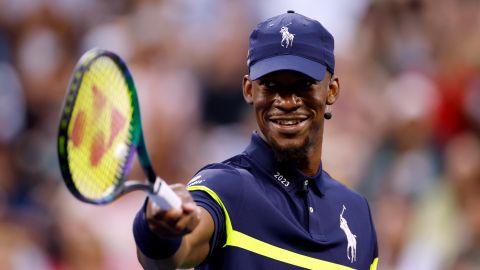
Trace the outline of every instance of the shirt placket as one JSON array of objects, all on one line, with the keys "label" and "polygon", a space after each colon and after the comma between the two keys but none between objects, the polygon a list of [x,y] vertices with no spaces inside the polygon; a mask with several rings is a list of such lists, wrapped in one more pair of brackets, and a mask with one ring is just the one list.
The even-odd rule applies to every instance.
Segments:
[{"label": "shirt placket", "polygon": [[306,194],[306,204],[308,215],[308,223],[309,232],[312,238],[318,240],[323,241],[327,240],[322,228],[321,219],[321,213],[318,211],[321,209],[316,209],[315,203],[318,198],[314,193],[310,191],[310,182],[314,180],[305,179],[303,183],[303,189]]}]

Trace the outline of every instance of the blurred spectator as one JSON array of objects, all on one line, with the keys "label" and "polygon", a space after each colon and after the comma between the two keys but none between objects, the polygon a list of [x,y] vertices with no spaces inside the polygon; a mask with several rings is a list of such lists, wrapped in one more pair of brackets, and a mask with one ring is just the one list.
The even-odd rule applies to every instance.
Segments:
[{"label": "blurred spectator", "polygon": [[438,102],[437,91],[432,81],[422,74],[413,72],[405,72],[393,78],[386,87],[384,95],[384,100],[390,121],[390,129],[371,164],[372,168],[368,173],[363,184],[365,192],[375,197],[379,190],[386,188],[402,194],[407,197],[416,198],[420,196],[431,187],[433,183],[438,176],[440,168],[440,164],[433,138],[432,121]]},{"label": "blurred spectator", "polygon": [[19,224],[11,220],[6,218],[2,215],[0,219],[0,264],[2,268],[6,270],[15,269],[34,269],[45,270],[54,269],[54,265],[51,265],[47,255],[42,248],[31,239],[32,235],[29,234],[29,228],[24,225]]},{"label": "blurred spectator", "polygon": [[476,69],[476,73],[472,76],[472,79],[468,83],[466,87],[466,92],[462,101],[462,103],[465,115],[471,129],[478,135],[480,135],[480,108],[478,105],[480,101],[480,66]]},{"label": "blurred spectator", "polygon": [[13,140],[13,139],[21,130],[25,124],[25,114],[26,109],[22,90],[20,82],[16,73],[12,66],[0,60],[0,126],[2,127],[0,130],[0,143],[7,143]]},{"label": "blurred spectator", "polygon": [[222,27],[217,29],[218,31],[211,34],[209,46],[210,53],[203,69],[201,82],[202,84],[202,97],[201,101],[202,111],[202,119],[203,126],[210,127],[217,125],[226,125],[240,122],[243,115],[243,111],[247,108],[241,89],[241,81],[244,74],[246,74],[246,61],[248,44],[246,41],[252,26],[251,23],[246,23],[244,19],[249,19],[249,12],[241,2],[227,4],[224,6],[223,15],[219,18],[222,22]]},{"label": "blurred spectator", "polygon": [[423,269],[448,269],[453,262],[461,263],[464,255],[472,251],[471,248],[478,248],[478,237],[480,225],[478,221],[478,198],[480,198],[480,143],[479,138],[471,133],[467,133],[456,136],[447,146],[445,156],[445,180],[434,185],[415,210],[415,216],[414,229],[408,237],[410,243],[408,248],[410,256],[407,261],[415,262],[415,266],[421,265]]},{"label": "blurred spectator", "polygon": [[382,253],[381,258],[379,261],[378,269],[424,269],[417,265],[413,266],[408,264],[410,259],[405,251],[409,240],[408,236],[411,235],[413,215],[411,198],[403,194],[392,191],[384,190],[374,202],[375,222],[379,244],[379,249]]}]

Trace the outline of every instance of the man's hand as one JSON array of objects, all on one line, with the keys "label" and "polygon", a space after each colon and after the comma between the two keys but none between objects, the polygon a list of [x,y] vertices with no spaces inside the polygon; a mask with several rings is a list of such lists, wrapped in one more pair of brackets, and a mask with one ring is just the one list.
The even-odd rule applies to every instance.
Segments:
[{"label": "man's hand", "polygon": [[175,184],[170,186],[175,193],[179,196],[182,202],[182,209],[171,209],[167,211],[161,209],[151,201],[148,202],[146,212],[146,216],[150,230],[160,237],[160,238],[169,239],[175,238],[192,232],[200,222],[200,210],[195,203],[184,185],[180,184]]},{"label": "man's hand", "polygon": [[[145,269],[166,269],[189,268],[193,267],[201,263],[208,255],[210,246],[209,242],[213,234],[214,228],[214,223],[212,218],[206,210],[196,205],[191,195],[184,185],[180,184],[175,184],[170,186],[175,193],[179,196],[182,202],[181,209],[171,209],[167,211],[159,207],[149,200],[146,209],[144,216],[147,222],[148,230],[167,242],[172,241],[176,241],[182,236],[180,246],[172,256],[164,259],[156,259],[147,256],[137,249],[137,255],[140,262]],[[158,248],[152,247],[158,251],[165,247],[165,243],[158,243]]]}]

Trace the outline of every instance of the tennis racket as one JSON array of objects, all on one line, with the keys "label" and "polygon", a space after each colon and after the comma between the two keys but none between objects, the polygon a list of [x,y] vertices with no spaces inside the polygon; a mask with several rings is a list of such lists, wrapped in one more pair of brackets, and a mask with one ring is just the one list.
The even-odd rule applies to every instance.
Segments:
[{"label": "tennis racket", "polygon": [[[136,190],[142,190],[147,192],[150,200],[163,209],[180,208],[181,200],[161,178],[157,176],[151,164],[143,136],[139,104],[133,79],[126,65],[120,57],[111,52],[93,48],[82,56],[74,69],[62,109],[58,137],[58,155],[62,175],[67,187],[76,198],[84,202],[94,204],[107,204],[126,193]],[[136,151],[146,177],[145,181],[125,180],[131,168]]]}]

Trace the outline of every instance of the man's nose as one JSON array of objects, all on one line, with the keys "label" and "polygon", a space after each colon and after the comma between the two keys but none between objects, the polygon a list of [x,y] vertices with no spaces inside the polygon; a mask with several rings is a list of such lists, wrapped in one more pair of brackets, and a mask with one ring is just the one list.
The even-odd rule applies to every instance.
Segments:
[{"label": "man's nose", "polygon": [[302,101],[300,97],[293,93],[277,93],[274,104],[278,108],[287,111],[291,111],[296,109],[300,107],[302,103]]}]

